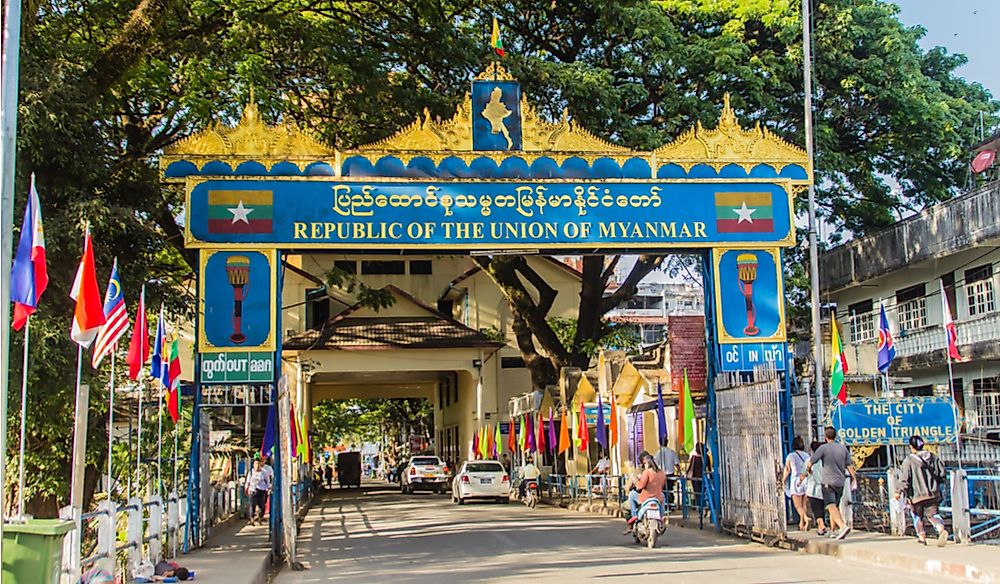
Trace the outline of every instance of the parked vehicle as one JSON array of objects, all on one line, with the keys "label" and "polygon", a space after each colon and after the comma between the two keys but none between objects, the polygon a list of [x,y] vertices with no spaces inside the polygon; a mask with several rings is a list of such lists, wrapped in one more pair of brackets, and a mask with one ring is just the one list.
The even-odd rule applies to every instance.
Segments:
[{"label": "parked vehicle", "polygon": [[646,544],[649,549],[653,549],[659,536],[663,534],[666,528],[665,519],[662,506],[656,498],[648,500],[641,505],[638,512],[638,518],[634,523],[632,527],[632,533],[634,540],[637,544]]},{"label": "parked vehicle", "polygon": [[447,489],[449,473],[449,468],[438,456],[430,455],[412,456],[401,478],[401,493],[406,494],[411,494],[417,490],[430,490],[442,495]]},{"label": "parked vehicle", "polygon": [[500,462],[493,460],[477,460],[464,463],[452,482],[452,501],[461,505],[471,499],[486,499],[509,504],[510,482],[510,477]]},{"label": "parked vehicle", "polygon": [[337,475],[339,483],[342,488],[353,486],[360,488],[362,480],[361,457],[361,452],[342,452],[337,455]]}]

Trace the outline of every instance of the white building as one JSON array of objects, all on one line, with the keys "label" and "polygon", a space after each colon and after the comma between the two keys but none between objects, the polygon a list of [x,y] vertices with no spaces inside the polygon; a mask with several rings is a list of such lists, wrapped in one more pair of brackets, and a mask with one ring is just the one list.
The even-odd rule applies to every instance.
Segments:
[{"label": "white building", "polygon": [[953,364],[953,378],[957,401],[968,431],[994,437],[1000,430],[1000,315],[997,293],[1000,259],[1000,181],[995,181],[952,200],[934,206],[887,229],[836,247],[821,256],[822,301],[836,305],[836,317],[841,329],[850,370],[851,389],[856,395],[870,392],[877,369],[875,360],[880,302],[885,304],[898,355],[889,373],[898,380],[892,384],[905,395],[945,395],[949,392],[941,285],[957,327],[959,351],[964,361]]},{"label": "white building", "polygon": [[[639,282],[638,293],[625,303],[606,314],[611,322],[628,323],[634,326],[644,347],[661,343],[666,337],[667,316],[678,316],[704,315],[704,293],[701,286],[681,283],[663,282]],[[613,292],[614,288],[607,290],[607,295]]]}]

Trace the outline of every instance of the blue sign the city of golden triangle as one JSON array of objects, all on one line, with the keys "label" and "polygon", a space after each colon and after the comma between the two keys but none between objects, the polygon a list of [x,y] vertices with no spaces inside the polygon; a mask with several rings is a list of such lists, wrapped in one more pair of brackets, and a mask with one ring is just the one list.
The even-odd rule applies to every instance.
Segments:
[{"label": "blue sign the city of golden triangle", "polygon": [[838,429],[838,437],[847,446],[862,445],[906,444],[912,435],[919,435],[927,443],[950,443],[956,441],[956,412],[952,399],[943,397],[908,397],[891,399],[883,398],[850,398],[844,406],[838,403],[829,411],[827,423]]}]

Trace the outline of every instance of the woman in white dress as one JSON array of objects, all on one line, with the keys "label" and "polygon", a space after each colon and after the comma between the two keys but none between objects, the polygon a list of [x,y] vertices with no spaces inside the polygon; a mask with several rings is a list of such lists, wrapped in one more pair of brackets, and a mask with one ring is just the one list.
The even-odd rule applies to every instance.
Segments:
[{"label": "woman in white dress", "polygon": [[793,504],[799,516],[799,531],[808,531],[809,525],[806,502],[806,483],[798,478],[803,473],[810,456],[805,452],[804,441],[800,436],[796,436],[793,441],[792,446],[793,451],[786,456],[782,480],[785,494],[792,499]]}]

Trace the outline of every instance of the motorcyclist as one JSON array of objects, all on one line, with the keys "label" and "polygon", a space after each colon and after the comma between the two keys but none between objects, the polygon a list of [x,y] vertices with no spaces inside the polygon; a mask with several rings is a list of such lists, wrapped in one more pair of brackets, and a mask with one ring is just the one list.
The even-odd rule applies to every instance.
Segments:
[{"label": "motorcyclist", "polygon": [[652,455],[647,452],[643,452],[640,458],[643,468],[642,472],[629,494],[630,514],[627,524],[626,533],[630,533],[633,525],[638,519],[639,508],[647,501],[654,498],[658,501],[662,509],[664,504],[663,493],[666,481],[666,475],[657,465]]},{"label": "motorcyclist", "polygon": [[523,500],[529,482],[535,482],[535,484],[542,473],[533,461],[533,457],[527,457],[524,465],[518,470],[521,480],[519,487],[519,495]]}]

